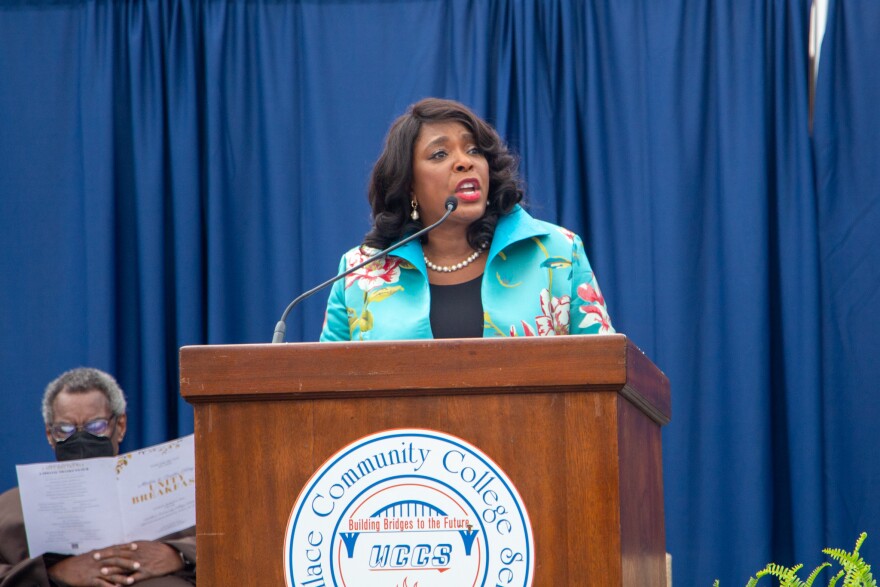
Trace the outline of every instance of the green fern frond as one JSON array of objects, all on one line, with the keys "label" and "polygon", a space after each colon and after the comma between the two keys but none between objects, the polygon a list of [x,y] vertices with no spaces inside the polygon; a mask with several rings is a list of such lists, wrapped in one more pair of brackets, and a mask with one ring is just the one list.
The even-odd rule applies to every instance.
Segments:
[{"label": "green fern frond", "polygon": [[854,561],[861,559],[859,552],[860,548],[867,536],[866,532],[862,532],[855,543],[855,547],[852,553],[839,548],[831,548],[823,549],[823,553],[827,554],[842,564],[842,560]]},{"label": "green fern frond", "polygon": [[844,577],[845,573],[845,571],[841,570],[829,581],[829,583],[828,587],[835,587],[840,578]]},{"label": "green fern frond", "polygon": [[772,576],[778,579],[781,587],[803,587],[804,583],[797,577],[797,572],[803,567],[802,563],[790,568],[776,563],[769,563],[766,567],[757,573],[755,577],[755,585],[757,584],[757,580],[764,576]]},{"label": "green fern frond", "polygon": [[873,577],[871,571],[871,566],[866,563],[860,555],[859,550],[868,534],[863,532],[857,540],[854,549],[851,553],[841,549],[824,549],[823,552],[834,559],[843,567],[844,577],[843,587],[877,587],[877,582]]},{"label": "green fern frond", "polygon": [[846,570],[846,574],[844,578],[844,587],[877,587],[877,583],[874,579],[871,573],[871,567],[862,561],[862,565],[855,567]]},{"label": "green fern frond", "polygon": [[772,563],[763,569],[757,572],[755,576],[750,578],[746,586],[747,587],[757,587],[758,581],[763,577],[770,575],[772,573],[768,569],[772,564]]},{"label": "green fern frond", "polygon": [[820,572],[827,567],[831,566],[829,562],[825,562],[820,565],[814,569],[807,579],[804,584],[805,587],[811,587],[813,583],[816,579]]},{"label": "green fern frond", "polygon": [[[863,532],[856,541],[854,550],[850,552],[837,548],[828,548],[821,551],[840,564],[843,568],[829,580],[828,587],[835,587],[842,577],[844,581],[842,587],[878,587],[878,583],[873,577],[870,566],[863,559],[859,551],[868,534]],[[804,583],[796,575],[804,566],[799,564],[790,568],[774,563],[770,563],[749,579],[746,587],[757,587],[758,583],[761,578],[769,576],[777,578],[779,582],[779,587],[812,587],[822,570],[831,566],[830,562],[825,562],[814,569]],[[712,587],[719,587],[720,582],[716,579]]]}]

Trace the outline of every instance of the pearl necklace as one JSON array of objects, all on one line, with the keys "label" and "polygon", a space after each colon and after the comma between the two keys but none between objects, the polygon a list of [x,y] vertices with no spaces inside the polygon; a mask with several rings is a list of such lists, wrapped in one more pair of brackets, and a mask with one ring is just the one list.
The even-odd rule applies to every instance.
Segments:
[{"label": "pearl necklace", "polygon": [[449,266],[439,266],[430,261],[426,255],[423,255],[426,266],[430,269],[436,272],[443,272],[447,273],[457,271],[467,266],[477,259],[482,254],[483,248],[476,250],[464,260],[456,264]]}]

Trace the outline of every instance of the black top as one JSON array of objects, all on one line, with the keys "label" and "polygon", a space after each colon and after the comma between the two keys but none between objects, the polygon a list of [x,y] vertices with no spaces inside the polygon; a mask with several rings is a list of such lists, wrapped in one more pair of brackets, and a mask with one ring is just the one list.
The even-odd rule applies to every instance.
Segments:
[{"label": "black top", "polygon": [[468,282],[452,285],[440,285],[430,284],[430,294],[431,298],[430,319],[431,328],[435,339],[446,338],[482,338],[484,321],[481,294],[482,275]]}]

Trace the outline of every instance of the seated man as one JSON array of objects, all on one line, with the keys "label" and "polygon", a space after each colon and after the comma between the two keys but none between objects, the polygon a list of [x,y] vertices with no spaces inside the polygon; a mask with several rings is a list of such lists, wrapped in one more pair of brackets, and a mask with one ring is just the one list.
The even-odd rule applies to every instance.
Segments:
[{"label": "seated man", "polygon": [[[156,541],[140,541],[129,544],[114,545],[77,556],[67,556],[48,553],[37,557],[29,557],[18,487],[0,495],[0,587],[24,586],[59,587],[135,585],[143,587],[167,587],[195,585],[195,529],[191,528]],[[97,369],[79,368],[64,373],[48,385],[44,394],[42,408],[47,438],[59,461],[86,458],[116,456],[126,430],[126,402],[122,391],[113,377]]]}]

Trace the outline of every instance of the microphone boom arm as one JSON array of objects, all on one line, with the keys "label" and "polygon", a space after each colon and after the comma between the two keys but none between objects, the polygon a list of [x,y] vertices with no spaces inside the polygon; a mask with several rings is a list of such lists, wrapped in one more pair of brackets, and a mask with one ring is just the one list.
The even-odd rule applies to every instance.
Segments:
[{"label": "microphone boom arm", "polygon": [[283,343],[286,330],[286,319],[293,308],[301,302],[334,282],[379,259],[386,256],[391,252],[432,230],[445,221],[457,207],[457,200],[451,195],[446,201],[446,212],[438,221],[429,226],[418,231],[389,247],[370,257],[357,265],[342,272],[305,292],[293,300],[284,311],[274,330],[272,343]]}]

